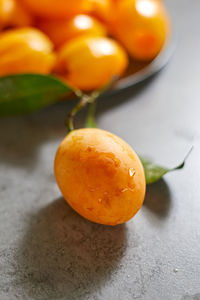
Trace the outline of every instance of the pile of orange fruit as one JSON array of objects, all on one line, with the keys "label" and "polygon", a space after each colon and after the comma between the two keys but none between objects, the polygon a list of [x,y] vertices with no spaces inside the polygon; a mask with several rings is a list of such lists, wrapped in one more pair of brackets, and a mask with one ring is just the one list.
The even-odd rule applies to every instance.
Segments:
[{"label": "pile of orange fruit", "polygon": [[115,76],[120,76],[125,72],[130,60],[150,61],[158,55],[169,36],[170,27],[167,13],[162,0],[58,0],[0,0],[0,76],[23,73],[55,74],[72,86],[86,91],[100,88]]}]

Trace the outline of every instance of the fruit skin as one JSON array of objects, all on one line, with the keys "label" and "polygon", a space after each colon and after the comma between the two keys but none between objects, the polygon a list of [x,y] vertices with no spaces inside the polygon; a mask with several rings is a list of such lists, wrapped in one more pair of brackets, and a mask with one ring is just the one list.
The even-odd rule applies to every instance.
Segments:
[{"label": "fruit skin", "polygon": [[15,3],[11,18],[9,22],[9,25],[16,27],[27,27],[33,25],[34,21],[34,19],[33,17],[23,5],[19,0],[15,0]]},{"label": "fruit skin", "polygon": [[108,24],[109,21],[112,13],[112,1],[110,0],[89,0],[91,1],[91,5],[90,14],[97,18],[101,21],[107,24]]},{"label": "fruit skin", "polygon": [[60,46],[71,39],[85,34],[93,36],[105,36],[106,34],[106,28],[99,21],[92,17],[88,15],[82,14],[80,14],[75,16],[70,19],[58,20],[44,20],[40,22],[38,26],[42,31],[46,33],[53,42],[56,47]]},{"label": "fruit skin", "polygon": [[170,25],[169,18],[167,14],[166,10],[162,1],[154,0],[122,0],[114,2],[116,3],[113,6],[113,10],[114,12],[111,19],[110,26],[113,36],[117,38],[127,50],[132,57],[137,59],[146,61],[151,60],[156,57],[162,48],[169,36],[170,29]]},{"label": "fruit skin", "polygon": [[20,0],[34,15],[42,17],[51,18],[57,19],[60,18],[70,17],[77,14],[87,12],[90,8],[91,5],[88,0],[74,0],[76,1],[68,0]]},{"label": "fruit skin", "polygon": [[115,41],[111,39],[104,37],[93,37],[83,36],[72,40],[70,42],[63,45],[58,53],[58,60],[56,70],[58,74],[66,78],[66,81],[73,86],[80,89],[85,90],[89,90],[96,89],[100,88],[106,84],[116,75],[120,76],[126,68],[128,63],[128,59],[126,54],[122,47]]},{"label": "fruit skin", "polygon": [[66,136],[60,145],[56,154],[54,165],[55,178],[60,189],[64,197],[68,203],[74,210],[87,219],[94,222],[107,225],[115,225],[126,222],[134,216],[140,208],[144,199],[146,186],[144,172],[142,165],[137,155],[127,143],[115,135],[100,129],[83,129],[75,130]]},{"label": "fruit skin", "polygon": [[8,25],[9,22],[12,16],[15,6],[15,1],[13,0],[0,0],[0,28],[1,28]]},{"label": "fruit skin", "polygon": [[0,0],[0,27],[2,28],[7,26],[22,27],[29,26],[33,23],[33,19],[32,17],[19,1],[15,0]]},{"label": "fruit skin", "polygon": [[15,29],[3,32],[0,36],[0,76],[8,75],[18,73],[38,73],[45,74],[50,73],[55,63],[55,56],[53,52],[53,46],[50,40],[43,33],[36,29],[29,27],[31,28]]}]

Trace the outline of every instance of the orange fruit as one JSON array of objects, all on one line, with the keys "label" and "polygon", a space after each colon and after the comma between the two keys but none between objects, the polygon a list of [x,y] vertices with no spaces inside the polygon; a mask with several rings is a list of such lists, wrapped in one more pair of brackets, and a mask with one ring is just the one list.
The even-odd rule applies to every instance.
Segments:
[{"label": "orange fruit", "polygon": [[71,39],[85,34],[89,35],[98,36],[102,36],[106,35],[106,30],[105,28],[99,21],[92,17],[88,15],[82,14],[80,14],[66,20],[42,20],[39,24],[39,28],[48,35],[53,42],[56,47],[60,46]]},{"label": "orange fruit", "polygon": [[15,3],[11,19],[9,23],[9,25],[16,27],[25,27],[29,26],[33,24],[33,17],[30,13],[22,4],[19,0],[15,0]]},{"label": "orange fruit", "polygon": [[113,35],[120,41],[127,50],[131,56],[139,60],[151,60],[156,57],[161,50],[163,46],[168,38],[169,34],[169,19],[166,10],[162,1],[154,0],[122,0],[114,2],[116,4],[112,6],[114,11],[111,20],[111,26]]},{"label": "orange fruit", "polygon": [[15,1],[13,0],[0,0],[0,28],[1,28],[8,25],[8,23],[9,23],[13,13],[15,6]]},{"label": "orange fruit", "polygon": [[127,55],[121,46],[115,41],[111,39],[104,37],[93,37],[83,36],[72,40],[69,42],[63,45],[58,53],[58,60],[56,69],[57,73],[66,78],[67,82],[71,85],[77,88],[84,90],[91,90],[99,88],[106,84],[116,75],[120,76],[126,68],[128,63]]},{"label": "orange fruit", "polygon": [[69,0],[21,0],[30,10],[31,12],[37,16],[51,18],[61,18],[70,17],[77,14],[87,12],[89,9],[91,5],[90,5],[89,1],[83,0],[77,0],[73,1]]},{"label": "orange fruit", "polygon": [[18,73],[41,73],[43,74],[50,73],[54,65],[55,61],[55,56],[53,52],[53,46],[50,40],[41,32],[33,28],[24,28],[22,29],[15,29],[3,32],[0,36],[0,76]]},{"label": "orange fruit", "polygon": [[106,23],[109,22],[112,12],[112,1],[110,0],[89,0],[91,1],[91,5],[90,14],[91,14],[96,17],[100,20]]},{"label": "orange fruit", "polygon": [[28,11],[22,6],[21,2],[20,2],[16,0],[0,0],[0,27],[4,27],[9,26],[9,27],[14,26],[19,27],[23,27],[31,25],[33,21],[32,17]]},{"label": "orange fruit", "polygon": [[137,155],[127,143],[115,135],[103,130],[102,129],[83,129],[75,130],[68,134],[62,142],[57,151],[54,164],[55,177],[58,185],[65,199],[72,208],[82,216],[91,221],[102,224],[111,225],[115,225],[126,222],[134,216],[140,208],[144,199],[146,185],[143,167]]}]

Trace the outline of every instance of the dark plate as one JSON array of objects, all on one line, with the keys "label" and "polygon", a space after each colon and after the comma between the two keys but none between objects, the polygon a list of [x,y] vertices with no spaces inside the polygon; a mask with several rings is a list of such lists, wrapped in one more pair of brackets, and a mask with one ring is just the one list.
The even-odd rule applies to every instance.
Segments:
[{"label": "dark plate", "polygon": [[163,68],[169,61],[173,53],[175,48],[175,44],[173,40],[171,38],[163,48],[159,55],[153,60],[150,62],[145,62],[133,61],[132,59],[127,70],[123,77],[118,80],[111,91],[108,93],[114,93],[116,92],[135,85],[141,82],[155,74]]}]

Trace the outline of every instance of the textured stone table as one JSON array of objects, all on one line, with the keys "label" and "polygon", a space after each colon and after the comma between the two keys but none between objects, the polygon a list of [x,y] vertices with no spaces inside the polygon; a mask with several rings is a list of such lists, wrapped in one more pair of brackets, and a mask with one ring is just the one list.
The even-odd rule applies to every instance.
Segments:
[{"label": "textured stone table", "polygon": [[[111,300],[130,300],[134,299],[151,300],[196,300],[200,298],[200,123],[200,0],[167,0],[168,4],[178,36],[176,52],[167,67],[157,76],[143,84],[107,99],[103,99],[99,105],[98,122],[100,127],[112,131],[127,140],[138,152],[151,157],[161,163],[173,166],[182,159],[193,143],[194,149],[183,170],[165,176],[165,180],[153,185],[148,188],[144,205],[136,217],[125,225],[113,228],[95,225],[83,219],[70,209],[61,196],[53,177],[53,159],[57,146],[65,134],[63,123],[65,115],[71,104],[60,104],[30,116],[0,119],[0,300],[7,300],[62,300],[80,299]],[[81,114],[78,122],[81,127],[84,114]]]}]

